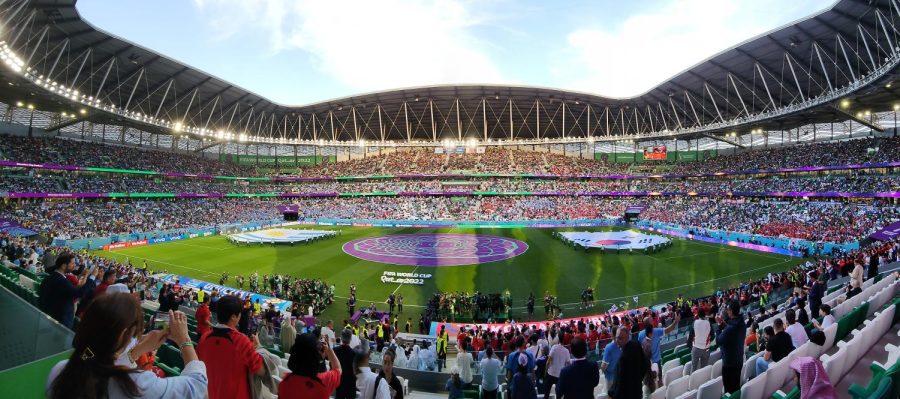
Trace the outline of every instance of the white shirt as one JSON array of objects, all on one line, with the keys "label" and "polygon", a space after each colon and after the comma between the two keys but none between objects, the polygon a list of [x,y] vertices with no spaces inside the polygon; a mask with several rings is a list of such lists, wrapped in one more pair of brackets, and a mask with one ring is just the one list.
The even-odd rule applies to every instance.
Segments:
[{"label": "white shirt", "polygon": [[335,334],[333,330],[327,326],[323,326],[321,329],[321,335],[327,337],[328,339],[328,343],[333,346],[335,345],[336,339]]},{"label": "white shirt", "polygon": [[472,382],[473,377],[472,374],[472,370],[471,366],[473,361],[472,355],[467,352],[459,352],[457,355],[457,366],[459,369],[459,375],[462,382],[467,384]]},{"label": "white shirt", "polygon": [[824,329],[834,324],[835,324],[835,317],[831,314],[827,314],[829,315],[824,316],[821,324],[821,328]]},{"label": "white shirt", "polygon": [[709,348],[709,338],[711,331],[711,326],[708,320],[702,319],[694,320],[693,327],[695,335],[694,338],[693,347],[704,350]]},{"label": "white shirt", "polygon": [[808,336],[803,326],[796,322],[788,326],[785,330],[791,337],[794,347],[798,348],[809,340]]},{"label": "white shirt", "polygon": [[377,375],[368,367],[364,367],[360,373],[356,375],[356,387],[359,392],[359,398],[371,399],[391,399],[390,394],[389,381],[383,380],[378,384],[377,393],[375,390],[375,386]]},{"label": "white shirt", "polygon": [[551,349],[548,358],[550,364],[547,370],[547,373],[554,377],[559,377],[561,369],[565,367],[570,358],[569,350],[560,344],[555,344]]},{"label": "white shirt", "polygon": [[[191,399],[195,398],[199,399],[206,398],[208,393],[207,388],[208,381],[204,362],[195,359],[187,364],[179,377],[158,378],[154,373],[147,371],[142,371],[130,374],[131,379],[135,382],[141,394],[140,398],[169,399],[167,398],[178,399],[182,398]],[[45,388],[48,393],[48,398],[52,382],[56,379],[69,360],[62,360],[51,369]],[[108,385],[108,399],[131,398],[120,387],[118,383],[110,381]]]}]

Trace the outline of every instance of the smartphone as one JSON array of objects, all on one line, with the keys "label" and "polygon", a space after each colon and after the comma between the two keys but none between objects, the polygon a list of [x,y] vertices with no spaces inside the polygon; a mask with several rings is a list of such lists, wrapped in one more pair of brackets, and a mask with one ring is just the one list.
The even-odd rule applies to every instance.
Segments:
[{"label": "smartphone", "polygon": [[163,330],[168,328],[170,320],[168,312],[159,312],[155,314],[153,321],[153,330]]}]

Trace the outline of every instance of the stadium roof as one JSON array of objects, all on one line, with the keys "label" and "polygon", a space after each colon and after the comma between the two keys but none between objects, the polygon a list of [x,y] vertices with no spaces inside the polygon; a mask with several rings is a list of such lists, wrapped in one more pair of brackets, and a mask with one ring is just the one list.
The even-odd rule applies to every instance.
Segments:
[{"label": "stadium roof", "polygon": [[125,124],[148,131],[177,132],[239,140],[242,136],[310,140],[428,141],[478,139],[637,139],[710,135],[753,129],[782,130],[810,123],[854,119],[879,131],[877,121],[867,120],[861,112],[890,110],[899,96],[890,83],[897,78],[900,15],[889,0],[842,0],[822,12],[751,39],[704,60],[636,97],[620,98],[548,88],[500,85],[446,85],[397,89],[333,99],[300,106],[277,104],[258,94],[96,28],[78,14],[74,0],[5,0],[0,8],[5,59],[21,60],[22,71],[3,67],[0,78],[12,85],[0,95],[5,102],[30,101],[44,108],[67,110],[89,106],[85,115],[59,121],[58,127],[88,119],[100,122]]}]

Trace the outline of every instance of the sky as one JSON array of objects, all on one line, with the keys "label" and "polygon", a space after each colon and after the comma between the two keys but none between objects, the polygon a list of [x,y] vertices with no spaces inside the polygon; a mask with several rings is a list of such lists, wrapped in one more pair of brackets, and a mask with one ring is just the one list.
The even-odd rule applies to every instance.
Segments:
[{"label": "sky", "polygon": [[323,0],[80,0],[76,5],[83,18],[99,28],[249,90],[283,105],[300,105],[381,90],[444,84],[502,84],[549,87],[586,92],[611,97],[632,97],[642,93],[691,66],[748,39],[823,10],[833,4],[834,0],[605,0],[583,1],[436,0],[416,1],[394,0],[361,1]]}]

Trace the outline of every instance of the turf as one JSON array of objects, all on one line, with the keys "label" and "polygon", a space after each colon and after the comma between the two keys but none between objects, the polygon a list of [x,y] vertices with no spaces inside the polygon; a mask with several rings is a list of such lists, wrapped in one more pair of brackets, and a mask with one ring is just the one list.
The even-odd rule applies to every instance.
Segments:
[{"label": "turf", "polygon": [[[128,258],[137,265],[146,260],[153,271],[163,270],[217,283],[222,273],[250,275],[255,271],[261,275],[276,273],[308,278],[321,278],[336,287],[337,300],[321,317],[339,320],[346,317],[345,299],[351,282],[357,285],[358,306],[374,302],[383,308],[383,303],[391,292],[403,294],[406,306],[405,315],[416,318],[427,299],[434,291],[501,292],[508,289],[513,295],[514,317],[525,320],[524,304],[530,291],[539,298],[534,318],[543,318],[541,297],[546,290],[558,296],[565,316],[602,313],[612,305],[634,307],[633,297],[638,296],[638,306],[652,305],[672,300],[681,292],[687,297],[707,295],[719,288],[731,287],[773,271],[785,271],[802,260],[795,258],[675,238],[671,247],[653,255],[586,252],[574,249],[552,236],[552,229],[449,229],[333,227],[342,231],[339,236],[309,244],[290,246],[234,246],[223,235],[96,253],[121,260]],[[510,259],[486,264],[435,268],[382,264],[358,259],[342,252],[342,244],[354,239],[389,234],[436,233],[484,234],[510,237],[526,242],[530,247],[523,255]],[[430,273],[434,276],[423,285],[382,284],[379,277],[385,271]],[[589,285],[594,287],[598,308],[579,310],[581,291]],[[236,285],[232,278],[226,285]]]}]

